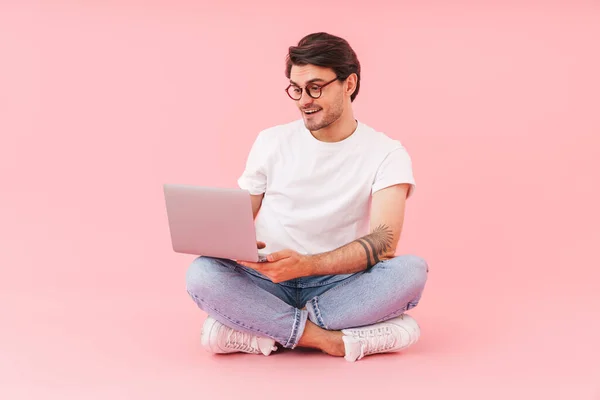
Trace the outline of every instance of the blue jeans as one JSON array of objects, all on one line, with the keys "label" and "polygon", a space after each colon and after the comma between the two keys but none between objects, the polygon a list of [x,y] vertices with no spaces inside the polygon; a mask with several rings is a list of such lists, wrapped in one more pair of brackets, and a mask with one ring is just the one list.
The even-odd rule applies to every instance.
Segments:
[{"label": "blue jeans", "polygon": [[422,258],[411,255],[403,255],[377,263],[369,270],[353,274],[303,277],[276,284],[258,272],[230,260],[202,256],[195,259],[187,270],[186,281],[187,291],[199,308],[220,322],[234,329],[273,339],[286,348],[295,348],[304,330],[307,319],[325,330],[337,330],[368,325],[393,318],[418,305],[428,276],[428,265]]}]

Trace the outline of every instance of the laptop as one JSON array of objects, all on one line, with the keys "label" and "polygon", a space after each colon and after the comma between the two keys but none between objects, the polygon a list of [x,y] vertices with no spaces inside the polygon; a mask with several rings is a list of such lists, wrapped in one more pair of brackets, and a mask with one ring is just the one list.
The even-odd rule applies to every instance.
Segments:
[{"label": "laptop", "polygon": [[256,241],[256,234],[250,194],[246,190],[234,188],[222,188],[186,185],[180,184],[164,184],[163,188],[172,246],[174,251],[180,253],[243,261],[258,262],[266,262],[266,255],[258,252]]}]

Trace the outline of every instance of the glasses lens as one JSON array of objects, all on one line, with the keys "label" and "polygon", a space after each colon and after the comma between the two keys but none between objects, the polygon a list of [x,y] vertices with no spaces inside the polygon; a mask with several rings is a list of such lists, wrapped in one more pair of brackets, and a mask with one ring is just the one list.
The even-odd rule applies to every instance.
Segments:
[{"label": "glasses lens", "polygon": [[309,93],[311,97],[316,98],[320,97],[321,93],[321,87],[317,85],[309,85],[308,88]]},{"label": "glasses lens", "polygon": [[301,89],[296,86],[289,86],[287,90],[288,94],[292,99],[299,100],[301,97]]}]

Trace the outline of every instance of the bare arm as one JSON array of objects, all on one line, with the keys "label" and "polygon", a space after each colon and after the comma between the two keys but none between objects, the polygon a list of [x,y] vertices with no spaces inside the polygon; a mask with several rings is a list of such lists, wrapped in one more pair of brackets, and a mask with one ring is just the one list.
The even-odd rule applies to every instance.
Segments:
[{"label": "bare arm", "polygon": [[409,184],[399,184],[380,190],[373,195],[371,207],[370,233],[350,243],[332,251],[310,256],[312,275],[322,275],[345,274],[359,272],[369,268],[381,261],[394,257],[403,226],[406,200]]},{"label": "bare arm", "polygon": [[251,201],[253,214],[253,218],[255,219],[260,209],[264,195],[264,192],[263,194],[257,195],[251,195]]}]

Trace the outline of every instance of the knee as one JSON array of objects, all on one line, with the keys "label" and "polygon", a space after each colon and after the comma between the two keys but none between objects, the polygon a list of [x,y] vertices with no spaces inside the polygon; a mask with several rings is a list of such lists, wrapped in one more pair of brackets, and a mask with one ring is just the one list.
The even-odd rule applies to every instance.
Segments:
[{"label": "knee", "polygon": [[406,283],[410,282],[411,286],[422,289],[425,285],[428,276],[429,266],[427,262],[424,258],[414,255],[402,255],[391,260],[394,264],[394,268],[393,268],[398,275],[399,280]]},{"label": "knee", "polygon": [[409,255],[404,256],[404,262],[411,266],[412,268],[423,271],[424,272],[428,272],[429,270],[429,266],[426,260],[420,256],[414,255],[409,254]]},{"label": "knee", "polygon": [[214,259],[203,257],[197,257],[188,268],[186,275],[186,291],[193,297],[198,297],[205,296],[207,292],[216,286],[218,286],[217,281],[219,272],[217,271],[221,268]]}]

